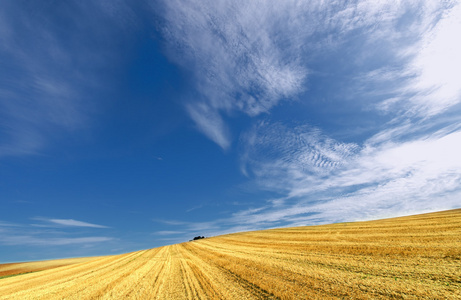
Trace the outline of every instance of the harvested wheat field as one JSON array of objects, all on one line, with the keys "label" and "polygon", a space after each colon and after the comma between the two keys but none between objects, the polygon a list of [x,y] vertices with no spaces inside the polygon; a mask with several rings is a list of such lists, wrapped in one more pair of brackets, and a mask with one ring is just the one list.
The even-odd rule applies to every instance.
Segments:
[{"label": "harvested wheat field", "polygon": [[[95,258],[45,270],[0,279],[0,299],[389,299],[461,299],[461,209],[442,212],[374,221],[279,229],[233,234],[120,255]],[[40,262],[35,262],[36,271],[40,269]],[[0,265],[0,272],[6,266]]]},{"label": "harvested wheat field", "polygon": [[40,261],[20,263],[16,263],[0,264],[0,279],[4,278],[9,277],[46,270],[55,268],[89,261],[94,260],[101,257],[85,257],[83,258],[78,258],[60,259],[54,260]]}]

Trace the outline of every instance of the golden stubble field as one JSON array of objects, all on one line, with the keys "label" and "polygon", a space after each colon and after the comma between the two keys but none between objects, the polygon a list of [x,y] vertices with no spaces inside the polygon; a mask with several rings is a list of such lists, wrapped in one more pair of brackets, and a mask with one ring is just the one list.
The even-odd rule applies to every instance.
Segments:
[{"label": "golden stubble field", "polygon": [[0,299],[390,299],[461,299],[461,209],[449,211],[383,220],[318,226],[289,228],[232,234],[114,256],[101,257],[54,263],[48,261],[49,269],[40,262],[26,263],[17,268],[17,273],[34,272],[15,276],[11,265],[0,265],[0,273],[9,266],[9,277],[0,277]]}]

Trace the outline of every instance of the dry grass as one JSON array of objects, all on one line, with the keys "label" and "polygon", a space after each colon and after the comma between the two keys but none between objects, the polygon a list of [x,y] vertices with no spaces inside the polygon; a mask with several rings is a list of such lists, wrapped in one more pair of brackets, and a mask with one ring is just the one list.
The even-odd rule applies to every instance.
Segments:
[{"label": "dry grass", "polygon": [[35,273],[0,279],[0,299],[214,299],[457,299],[461,299],[461,209],[443,212],[375,221],[280,229],[233,234],[115,256],[102,257]]}]

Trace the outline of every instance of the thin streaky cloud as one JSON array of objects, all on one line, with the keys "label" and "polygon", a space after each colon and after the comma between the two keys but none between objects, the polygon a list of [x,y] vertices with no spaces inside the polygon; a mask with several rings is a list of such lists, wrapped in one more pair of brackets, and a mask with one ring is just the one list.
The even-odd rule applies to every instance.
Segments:
[{"label": "thin streaky cloud", "polygon": [[21,227],[22,225],[14,223],[2,221],[0,221],[0,227]]},{"label": "thin streaky cloud", "polygon": [[83,227],[102,228],[110,228],[110,227],[81,221],[70,219],[43,219],[54,224],[63,225],[61,226],[79,227]]},{"label": "thin streaky cloud", "polygon": [[27,235],[22,236],[20,235],[16,235],[14,236],[0,236],[0,243],[7,245],[17,245],[40,246],[53,246],[76,245],[81,245],[99,243],[106,242],[114,240],[114,238],[108,237],[86,237],[64,238],[53,238],[39,237]]},{"label": "thin streaky cloud", "polygon": [[230,144],[230,138],[227,127],[219,113],[215,110],[204,103],[195,103],[187,106],[187,110],[190,116],[195,122],[198,129],[210,139],[220,146],[221,148],[225,149],[229,148]]},{"label": "thin streaky cloud", "polygon": [[109,228],[104,226],[72,220],[35,218],[33,219],[41,221],[51,224],[50,225],[44,224],[25,224],[5,222],[0,222],[0,244],[4,245],[13,246],[23,245],[26,246],[45,246],[88,245],[116,240],[112,237],[102,236],[86,236],[77,230],[79,228],[91,227],[100,228]]},{"label": "thin streaky cloud", "polygon": [[70,227],[82,227],[103,228],[109,228],[111,227],[80,221],[72,219],[59,219],[51,218],[35,217],[30,219],[42,222],[41,224],[32,224],[32,226],[37,227],[56,227],[57,225],[61,226]]}]

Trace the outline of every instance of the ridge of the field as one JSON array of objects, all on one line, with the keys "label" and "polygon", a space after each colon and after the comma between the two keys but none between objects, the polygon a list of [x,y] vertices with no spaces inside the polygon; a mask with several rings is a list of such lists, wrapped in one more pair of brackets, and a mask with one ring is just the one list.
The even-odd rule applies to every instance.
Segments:
[{"label": "ridge of the field", "polygon": [[[33,262],[37,272],[27,268],[27,263],[21,267],[31,273],[0,278],[0,299],[390,299],[461,299],[461,209],[373,221],[277,229],[231,234],[120,255],[69,261],[58,267],[59,263],[43,262],[53,265],[52,269],[40,268],[40,262]],[[0,273],[3,269],[7,265],[0,265]]]}]

